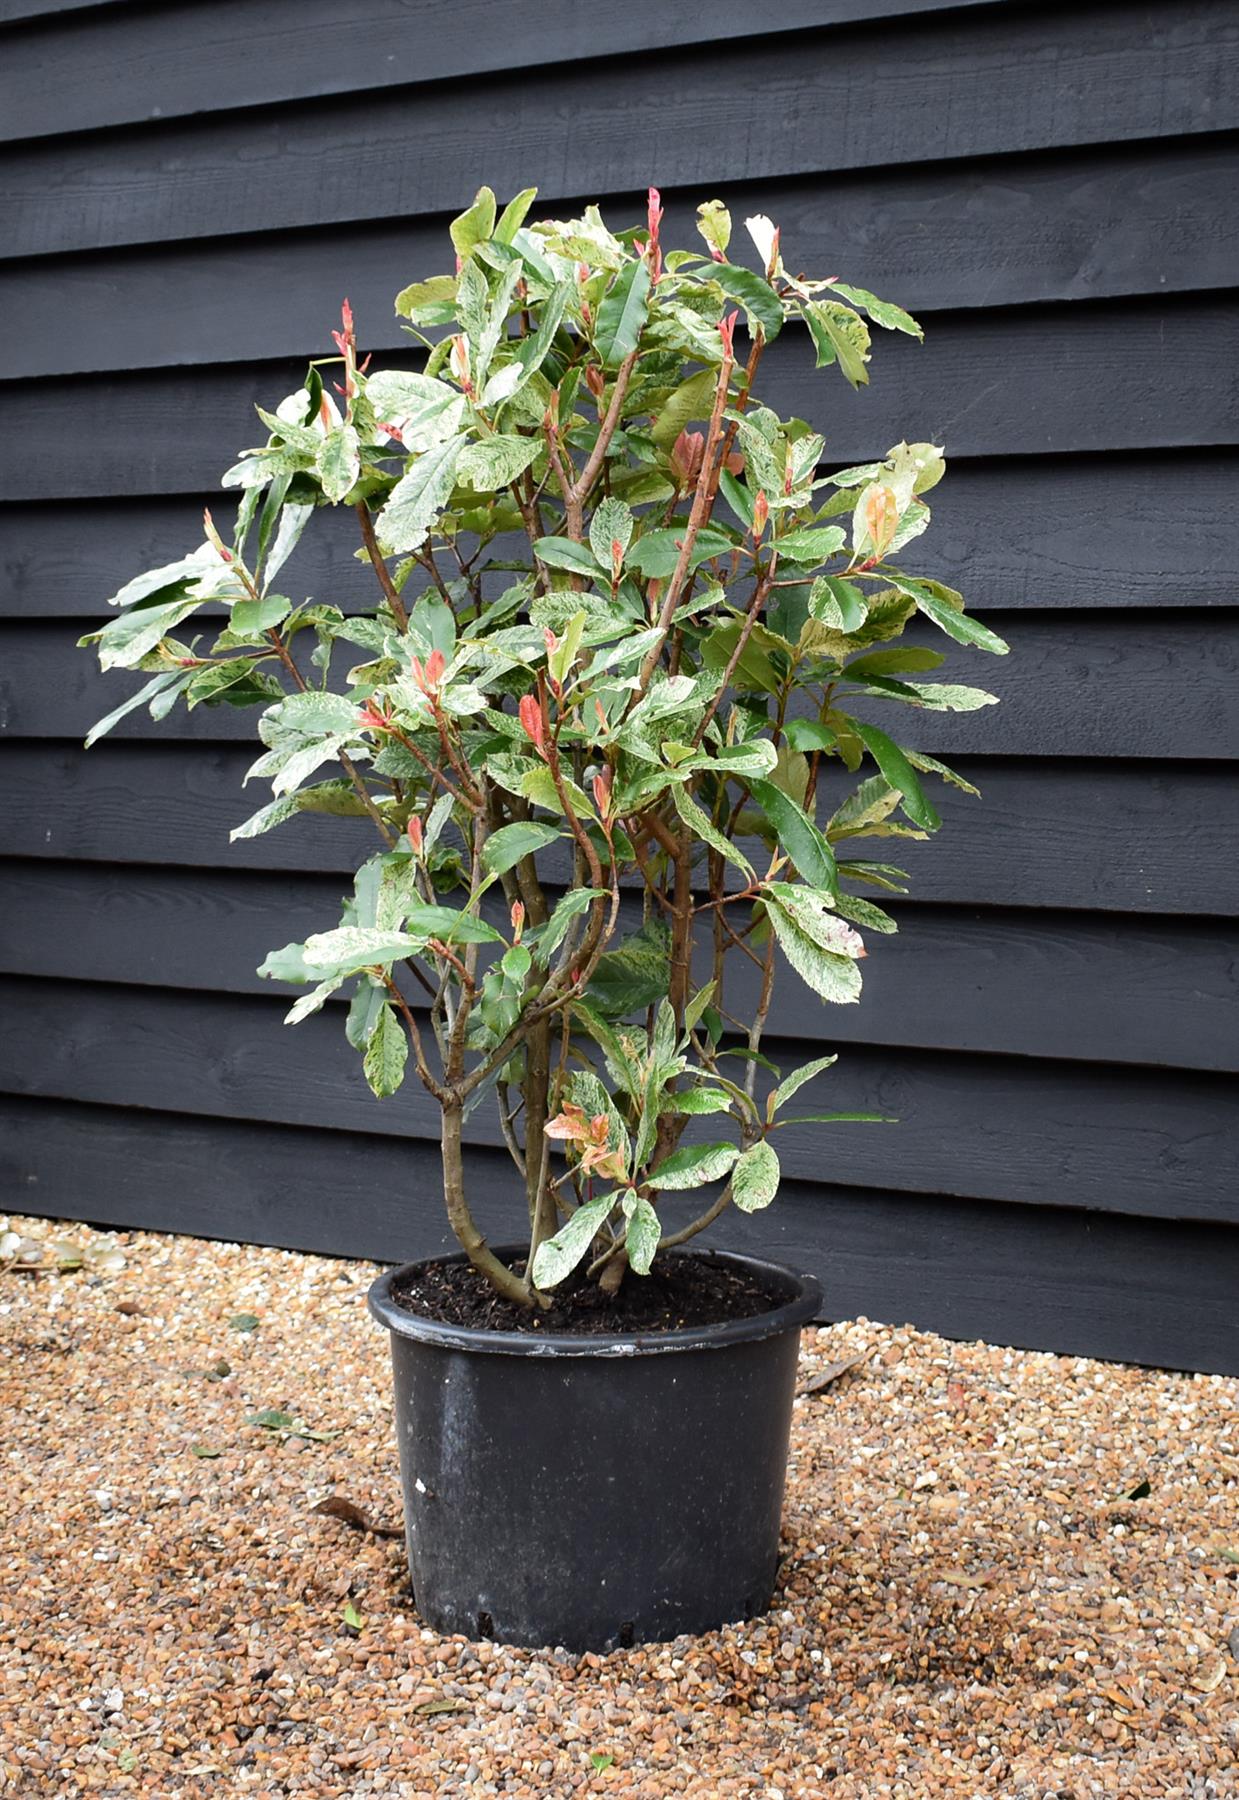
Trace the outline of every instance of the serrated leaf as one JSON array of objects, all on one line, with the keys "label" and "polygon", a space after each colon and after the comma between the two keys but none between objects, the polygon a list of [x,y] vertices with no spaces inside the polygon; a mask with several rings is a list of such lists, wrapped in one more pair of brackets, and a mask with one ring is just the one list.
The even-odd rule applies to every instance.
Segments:
[{"label": "serrated leaf", "polygon": [[380,547],[387,554],[405,553],[420,547],[443,508],[454,483],[456,467],[463,445],[463,439],[453,437],[423,452],[406,472],[391,493],[376,522]]},{"label": "serrated leaf", "polygon": [[632,1208],[629,1212],[626,1196],[625,1209],[628,1215],[625,1243],[629,1265],[637,1275],[647,1275],[658,1247],[661,1231],[658,1215],[648,1199],[634,1194]]},{"label": "serrated leaf", "polygon": [[818,1074],[833,1066],[837,1061],[837,1056],[832,1054],[809,1062],[785,1078],[773,1092],[770,1098],[768,1116],[773,1117],[776,1111],[783,1105],[806,1083]]},{"label": "serrated leaf", "polygon": [[963,644],[983,649],[993,654],[1008,654],[1009,646],[1004,640],[954,605],[927,583],[884,572],[886,579],[903,594],[912,599],[919,610],[950,637]]},{"label": "serrated leaf", "polygon": [[390,1005],[384,1005],[379,1013],[364,1052],[363,1069],[368,1082],[376,1097],[389,1097],[397,1091],[403,1081],[408,1052],[408,1040],[404,1025]]},{"label": "serrated leaf", "polygon": [[916,771],[901,747],[875,726],[852,720],[851,725],[877,763],[885,780],[902,795],[903,810],[915,824],[930,832],[937,830],[941,823],[940,816],[925,794]]},{"label": "serrated leaf", "polygon": [[650,271],[643,258],[625,264],[617,273],[599,306],[593,345],[605,369],[616,369],[635,348],[647,317],[650,286]]},{"label": "serrated leaf", "polygon": [[316,467],[325,497],[334,503],[340,502],[356,483],[360,469],[360,445],[357,430],[350,424],[346,423],[329,429],[319,444],[316,455]]},{"label": "serrated leaf", "polygon": [[885,329],[899,331],[923,341],[924,332],[916,320],[899,306],[879,299],[865,289],[834,281],[833,290],[863,309],[874,322]]},{"label": "serrated leaf", "polygon": [[817,300],[804,305],[804,314],[817,352],[817,366],[822,367],[837,361],[842,372],[854,388],[867,384],[869,379],[866,367],[870,349],[870,338],[868,330],[859,316],[848,307],[829,300]]},{"label": "serrated leaf", "polygon": [[671,798],[676,811],[683,822],[696,839],[712,848],[749,877],[753,874],[752,865],[735,844],[713,824],[709,817],[680,783],[671,786]]},{"label": "serrated leaf", "polygon": [[752,1212],[763,1209],[773,1201],[777,1193],[781,1174],[779,1160],[772,1146],[764,1138],[742,1153],[736,1163],[731,1175],[731,1196],[733,1204],[743,1212]]},{"label": "serrated leaf", "polygon": [[631,542],[635,522],[633,512],[624,501],[607,497],[599,503],[591,521],[589,535],[591,548],[600,566],[609,571],[612,566],[612,544],[619,543],[621,562]]},{"label": "serrated leaf", "polygon": [[800,805],[772,782],[760,779],[749,779],[750,792],[773,828],[781,848],[786,851],[800,876],[811,885],[834,893],[837,888],[837,874],[833,852],[824,836]]},{"label": "serrated leaf", "polygon": [[721,1141],[681,1148],[675,1151],[654,1171],[645,1176],[646,1185],[661,1191],[679,1191],[695,1188],[722,1178],[731,1171],[739,1155],[736,1145]]},{"label": "serrated leaf", "polygon": [[547,536],[536,540],[532,548],[537,558],[547,566],[581,574],[593,580],[605,580],[606,576],[590,549],[585,545],[570,539],[557,536]]},{"label": "serrated leaf", "polygon": [[809,599],[809,614],[817,621],[846,635],[857,632],[865,622],[868,608],[865,596],[854,584],[841,577],[819,577],[813,582]]},{"label": "serrated leaf", "polygon": [[[822,919],[816,917],[802,900],[784,898],[772,891],[778,884],[769,884],[764,894],[767,915],[780,946],[789,963],[803,981],[826,1001],[843,1004],[858,1001],[862,984],[855,960],[857,951],[849,946],[861,943],[845,922],[830,914],[837,934],[833,948]],[[803,890],[781,888],[781,895],[803,894]]]},{"label": "serrated leaf", "polygon": [[483,864],[491,874],[500,875],[506,872],[526,856],[531,855],[563,836],[561,829],[539,821],[519,821],[500,828],[486,842],[482,851]]},{"label": "serrated leaf", "polygon": [[486,439],[470,443],[462,451],[457,468],[457,477],[461,484],[479,491],[491,492],[506,487],[528,468],[539,452],[540,445],[537,439],[513,434],[498,433]]},{"label": "serrated leaf", "polygon": [[777,336],[784,322],[783,306],[777,294],[766,279],[743,266],[726,263],[713,263],[705,273],[722,288],[725,295],[739,301],[750,321],[750,331],[754,323],[760,327],[768,342]]},{"label": "serrated leaf", "polygon": [[496,200],[493,191],[486,185],[478,190],[472,205],[450,223],[449,230],[457,254],[463,259],[468,259],[477,245],[489,239],[494,231],[496,216]]},{"label": "serrated leaf", "polygon": [[533,1260],[532,1277],[535,1286],[544,1290],[558,1285],[586,1255],[615,1203],[614,1193],[597,1196],[578,1208],[556,1234],[539,1245]]}]

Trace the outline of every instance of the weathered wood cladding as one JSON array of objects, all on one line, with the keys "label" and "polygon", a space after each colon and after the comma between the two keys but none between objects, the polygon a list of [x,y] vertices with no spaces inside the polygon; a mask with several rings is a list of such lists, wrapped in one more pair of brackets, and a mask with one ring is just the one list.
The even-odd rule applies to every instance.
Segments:
[{"label": "weathered wood cladding", "polygon": [[[553,212],[601,195],[618,218],[656,178],[680,234],[708,193],[779,218],[798,265],[831,267],[924,315],[926,346],[882,337],[865,394],[807,376],[790,337],[769,358],[774,402],[815,419],[837,464],[862,458],[901,436],[944,438],[954,460],[922,558],[1013,643],[1004,665],[954,653],[949,668],[1001,695],[1000,710],[922,718],[921,746],[947,755],[984,790],[980,803],[947,792],[942,839],[909,847],[900,936],[872,945],[866,1005],[828,1010],[788,984],[773,1049],[793,1061],[824,1043],[843,1052],[828,1098],[897,1114],[900,1125],[783,1133],[791,1186],[774,1213],[732,1222],[719,1241],[766,1246],[823,1274],[829,1317],[858,1311],[1004,1341],[1209,1369],[1239,1370],[1235,915],[1238,911],[1233,489],[1239,469],[1239,237],[1230,200],[1239,168],[1239,25],[1227,0],[1186,0],[1172,9],[926,0],[782,0],[758,14],[729,0],[705,12],[639,4],[603,18],[557,0],[520,22],[496,0],[365,0],[365,31],[329,0],[123,5],[115,0],[0,0],[0,307],[6,320],[0,496],[0,1150],[7,1204],[55,1214],[390,1258],[442,1244],[433,1117],[414,1091],[375,1103],[342,1041],[336,1005],[294,1033],[254,967],[266,949],[330,918],[361,836],[350,822],[312,820],[230,847],[227,834],[263,797],[243,791],[245,720],[205,709],[155,730],[141,714],[88,754],[83,730],[124,693],[72,648],[126,576],[182,550],[223,466],[256,434],[251,407],[294,386],[348,291],[370,347],[397,358],[405,342],[389,301],[402,282],[444,265],[445,220],[482,182],[540,185]],[[309,542],[289,568],[305,591],[352,607],[366,578],[342,529]],[[484,1228],[501,1231],[508,1177],[489,1119],[475,1116],[469,1174]]]}]

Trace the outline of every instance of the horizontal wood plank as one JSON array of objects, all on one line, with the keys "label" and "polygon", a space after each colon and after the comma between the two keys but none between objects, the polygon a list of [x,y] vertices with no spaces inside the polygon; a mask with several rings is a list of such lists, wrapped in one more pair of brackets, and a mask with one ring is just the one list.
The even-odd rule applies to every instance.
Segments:
[{"label": "horizontal wood plank", "polygon": [[[1057,1207],[1036,1208],[832,1185],[788,1183],[773,1209],[754,1218],[728,1214],[708,1240],[715,1245],[773,1256],[822,1280],[825,1319],[865,1317],[942,1332],[951,1337],[1232,1374],[1239,1373],[1239,1325],[1232,1299],[1239,1280],[1239,1235],[1232,1227],[1136,1218]],[[385,1138],[44,1101],[0,1098],[0,1161],[14,1205],[38,1215],[399,1263],[453,1249],[443,1227],[437,1157],[432,1147]],[[479,1223],[494,1243],[508,1242],[519,1228],[520,1204],[506,1162],[493,1151],[470,1150],[466,1163],[468,1190]]]},{"label": "horizontal wood plank", "polygon": [[[989,463],[955,462],[933,497],[933,526],[922,544],[923,562],[967,593],[973,605],[1003,609],[1234,606],[1238,600],[1230,517],[1239,464],[1234,452],[1180,453],[1154,457],[1010,458]],[[235,502],[216,493],[57,503],[0,504],[0,615],[19,618],[96,618],[108,616],[105,599],[135,573],[175,559],[200,540],[203,505],[229,520]],[[353,559],[354,539],[344,517],[306,535],[287,570],[293,592],[353,607],[370,604],[370,577]]]},{"label": "horizontal wood plank", "polygon": [[[1157,613],[984,614],[987,623],[1010,641],[1012,654],[1002,660],[959,648],[929,625],[910,627],[901,642],[940,649],[948,661],[926,679],[975,685],[998,696],[1001,705],[963,714],[912,712],[900,703],[869,699],[852,704],[857,715],[889,728],[930,753],[1181,759],[1239,758],[1239,615],[1203,612]],[[93,622],[0,625],[0,733],[8,737],[65,738],[80,736],[150,676],[100,671],[94,654],[75,645]],[[160,741],[254,742],[258,709],[224,706],[177,710],[156,724],[143,707],[120,722],[114,736]]]},{"label": "horizontal wood plank", "polygon": [[[777,1149],[788,1178],[814,1180],[826,1169],[843,1184],[1239,1224],[1239,1093],[1232,1078],[853,1045],[837,1067],[800,1090],[804,1111],[871,1109],[897,1119],[897,1125],[788,1125],[777,1134]],[[336,1013],[319,1013],[292,1030],[267,998],[196,996],[190,1004],[176,992],[0,978],[0,1092],[438,1140],[438,1108],[415,1080],[386,1103],[373,1099]],[[493,1106],[484,1103],[466,1123],[470,1143],[502,1144]],[[795,1046],[772,1036],[763,1046],[776,1062],[795,1065]]]},{"label": "horizontal wood plank", "polygon": [[[1027,905],[1086,910],[1234,916],[1239,910],[1239,869],[1230,848],[1239,825],[1239,786],[1226,766],[1190,764],[1152,771],[1142,765],[1056,764],[1030,770],[1015,759],[956,759],[957,766],[984,790],[981,802],[945,788],[935,796],[945,827],[934,841],[903,846],[917,900],[980,905]],[[241,790],[251,751],[220,746],[166,747],[154,755],[147,745],[105,742],[89,752],[63,745],[15,743],[0,746],[0,840],[10,855],[233,868],[353,871],[371,844],[367,822],[303,817],[261,837],[228,845],[228,832],[270,797],[264,786]]]},{"label": "horizontal wood plank", "polygon": [[[993,911],[895,903],[901,931],[892,938],[869,934],[861,1005],[827,1008],[786,971],[776,991],[780,1034],[812,1044],[826,1031],[836,1043],[886,1044],[1222,1071],[1239,1071],[1239,1035],[1233,1030],[1239,983],[1231,930],[1210,921],[1167,921],[1074,914],[1052,917],[1028,908]],[[290,991],[258,978],[255,969],[273,947],[335,924],[347,883],[331,875],[160,869],[72,862],[0,861],[0,971],[9,974],[163,987],[171,983],[187,997],[198,991],[268,995],[277,1005]],[[754,1006],[756,973],[744,958],[731,958],[726,1003],[741,1017]]]},{"label": "horizontal wood plank", "polygon": [[[888,333],[875,348],[872,386],[854,393],[833,368],[815,372],[806,334],[791,326],[771,346],[762,366],[762,396],[777,412],[798,414],[826,431],[835,467],[881,453],[900,439],[944,443],[949,456],[984,457],[1225,445],[1239,441],[1239,311],[1207,297],[1169,305],[1140,302],[945,315],[934,321],[925,344]],[[188,492],[213,486],[242,449],[267,438],[252,408],[272,406],[301,383],[305,365],[279,363],[244,369],[225,368],[16,383],[6,391],[6,437],[0,457],[0,480],[10,500]],[[1164,355],[1168,335],[1178,344],[1174,358]]]},{"label": "horizontal wood plank", "polygon": [[[502,0],[421,0],[415,9],[399,0],[367,0],[343,10],[335,0],[301,0],[294,10],[276,0],[230,0],[230,5],[160,5],[101,12],[80,2],[73,17],[48,17],[5,40],[0,95],[0,142],[52,136],[64,132],[63,96],[74,92],[73,128],[80,131],[395,87],[412,88],[447,79],[660,50],[968,6],[996,4],[995,0],[786,0],[757,11],[745,0],[715,0],[708,10],[670,8],[641,0],[617,10],[583,9],[573,0],[542,0],[534,16],[516,12]],[[62,10],[66,0],[3,0],[0,20]],[[97,80],[99,67],[108,66],[109,80]]]},{"label": "horizontal wood plank", "polygon": [[[761,209],[780,223],[786,256],[796,268],[833,270],[917,312],[968,311],[1011,304],[1210,290],[1239,285],[1239,226],[1228,198],[1239,182],[1239,145],[1228,139],[1189,139],[1180,143],[1113,147],[912,169],[890,168],[776,184],[728,185],[734,218]],[[244,238],[0,263],[0,313],[14,323],[4,364],[9,378],[272,359],[310,351],[349,295],[367,348],[388,352],[408,345],[391,303],[405,280],[450,263],[445,219],[391,222],[332,231],[272,232]],[[693,196],[666,195],[665,242],[696,244]],[[259,293],[262,306],[238,305],[238,296]]]},{"label": "horizontal wood plank", "polygon": [[1140,16],[1104,3],[1055,10],[999,8],[821,34],[811,47],[794,35],[664,53],[641,61],[639,80],[627,59],[475,78],[464,88],[454,83],[121,130],[81,140],[85,152],[67,156],[62,140],[18,146],[0,156],[0,244],[13,256],[437,212],[462,206],[502,167],[508,187],[561,191],[565,166],[579,191],[640,192],[665,170],[682,188],[707,183],[711,192],[738,157],[751,179],[1219,131],[1239,124],[1239,51],[1230,10],[1221,0],[1181,0],[1171,12]]}]

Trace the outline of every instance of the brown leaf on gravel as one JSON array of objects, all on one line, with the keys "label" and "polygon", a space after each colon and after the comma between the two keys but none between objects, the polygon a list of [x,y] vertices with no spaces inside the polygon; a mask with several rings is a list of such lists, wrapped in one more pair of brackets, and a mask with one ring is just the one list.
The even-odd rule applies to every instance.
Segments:
[{"label": "brown leaf on gravel", "polygon": [[445,1698],[423,1702],[415,1706],[412,1710],[419,1716],[428,1717],[471,1710],[469,1703],[463,1699],[453,1699]]},{"label": "brown leaf on gravel", "polygon": [[990,1586],[992,1578],[988,1575],[981,1575],[959,1568],[950,1568],[936,1571],[936,1579],[958,1587],[977,1590]]},{"label": "brown leaf on gravel", "polygon": [[1197,1676],[1192,1678],[1191,1684],[1194,1689],[1206,1694],[1213,1693],[1227,1675],[1225,1659],[1220,1656]]},{"label": "brown leaf on gravel", "polygon": [[146,1316],[144,1308],[135,1301],[125,1300],[116,1301],[113,1311],[128,1317],[139,1317]]},{"label": "brown leaf on gravel", "polygon": [[315,1505],[312,1512],[336,1518],[360,1531],[381,1537],[398,1538],[403,1535],[402,1528],[383,1524],[375,1519],[357,1504],[343,1496],[333,1495]]},{"label": "brown leaf on gravel", "polygon": [[820,1392],[866,1361],[868,1352],[864,1352],[852,1358],[832,1363],[804,1384],[800,1391],[801,1396],[809,1396]]}]

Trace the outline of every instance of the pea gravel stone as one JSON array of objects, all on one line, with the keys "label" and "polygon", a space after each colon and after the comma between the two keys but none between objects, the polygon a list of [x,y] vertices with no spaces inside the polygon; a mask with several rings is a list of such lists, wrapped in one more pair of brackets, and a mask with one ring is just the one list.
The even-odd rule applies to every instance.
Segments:
[{"label": "pea gravel stone", "polygon": [[[102,1273],[0,1274],[0,1372],[5,1422],[0,1507],[0,1795],[28,1800],[80,1795],[181,1797],[374,1796],[757,1796],[764,1800],[1094,1800],[1226,1800],[1239,1795],[1239,1383],[972,1344],[860,1319],[804,1334],[803,1381],[859,1356],[857,1365],[796,1403],[783,1564],[774,1610],[751,1624],[602,1657],[474,1644],[424,1631],[408,1598],[401,1544],[312,1509],[336,1495],[383,1524],[399,1514],[385,1340],[364,1311],[373,1265],[133,1232],[118,1237],[125,1265]],[[91,1240],[86,1229],[15,1217],[5,1224],[28,1237]],[[245,1312],[260,1322],[244,1333],[228,1323]]]}]

